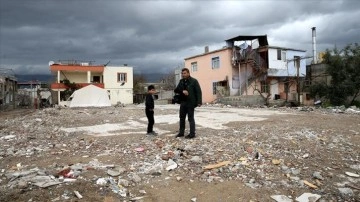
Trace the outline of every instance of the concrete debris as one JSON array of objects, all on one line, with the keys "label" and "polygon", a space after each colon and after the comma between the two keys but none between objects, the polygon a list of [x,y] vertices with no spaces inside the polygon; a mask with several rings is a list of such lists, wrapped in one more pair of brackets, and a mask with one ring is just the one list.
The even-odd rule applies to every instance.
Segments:
[{"label": "concrete debris", "polygon": [[345,174],[351,177],[358,178],[360,177],[360,175],[350,172],[345,172]]},{"label": "concrete debris", "polygon": [[169,159],[167,165],[166,169],[167,171],[174,170],[176,167],[177,169],[177,165],[178,166],[176,162],[175,162],[171,159]]},{"label": "concrete debris", "polygon": [[84,198],[83,197],[78,191],[74,191],[74,194],[80,199]]},{"label": "concrete debris", "polygon": [[277,202],[293,202],[293,200],[287,196],[283,195],[272,195],[271,198],[275,200]]},{"label": "concrete debris", "polygon": [[[90,202],[89,193],[107,198],[111,193],[114,200],[127,201],[145,201],[159,189],[172,185],[188,187],[189,197],[181,200],[201,201],[208,193],[195,193],[188,185],[193,182],[217,185],[235,181],[240,193],[246,189],[250,193],[261,192],[262,198],[254,201],[303,202],[328,201],[357,201],[360,196],[359,132],[360,128],[359,119],[360,109],[356,108],[334,107],[330,108],[308,107],[287,108],[283,107],[242,108],[217,104],[208,104],[196,109],[197,137],[193,139],[174,138],[178,125],[178,106],[157,106],[155,116],[156,123],[154,129],[160,135],[150,138],[146,137],[146,118],[143,111],[143,106],[121,106],[97,109],[46,108],[24,116],[8,119],[0,119],[0,193],[30,193],[47,188],[52,194],[57,189],[62,189],[46,201],[82,200]],[[83,184],[95,186],[92,190],[80,189]],[[22,201],[39,201],[34,195]],[[11,194],[4,194],[0,200],[10,199]]]},{"label": "concrete debris", "polygon": [[295,199],[296,201],[301,202],[316,202],[319,198],[320,200],[321,196],[317,194],[307,193],[303,193],[303,194]]}]

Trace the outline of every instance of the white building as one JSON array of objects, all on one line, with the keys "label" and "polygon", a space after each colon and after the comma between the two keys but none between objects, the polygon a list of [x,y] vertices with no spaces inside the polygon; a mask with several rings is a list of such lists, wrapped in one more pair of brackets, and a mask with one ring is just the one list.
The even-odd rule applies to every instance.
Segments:
[{"label": "white building", "polygon": [[51,90],[55,92],[55,96],[58,104],[67,99],[73,91],[91,84],[107,90],[110,98],[111,104],[114,105],[120,102],[123,104],[133,104],[133,67],[127,66],[128,65],[118,66],[94,65],[90,62],[68,61],[60,61],[56,63],[54,62],[49,62],[50,69],[52,73],[56,74],[56,82],[51,84]]}]

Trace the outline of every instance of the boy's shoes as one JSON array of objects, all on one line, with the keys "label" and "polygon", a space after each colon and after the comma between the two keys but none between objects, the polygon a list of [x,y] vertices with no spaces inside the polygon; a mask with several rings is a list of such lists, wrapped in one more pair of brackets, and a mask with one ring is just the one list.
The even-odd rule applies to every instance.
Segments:
[{"label": "boy's shoes", "polygon": [[179,137],[183,137],[185,135],[183,134],[179,133],[174,137],[178,138]]},{"label": "boy's shoes", "polygon": [[185,139],[191,139],[195,138],[195,134],[190,134],[186,136],[185,135]]}]

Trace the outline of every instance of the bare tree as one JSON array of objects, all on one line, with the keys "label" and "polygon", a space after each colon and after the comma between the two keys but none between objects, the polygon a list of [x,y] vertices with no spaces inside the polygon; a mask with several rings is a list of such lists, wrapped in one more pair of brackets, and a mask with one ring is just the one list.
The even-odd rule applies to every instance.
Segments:
[{"label": "bare tree", "polygon": [[142,84],[146,82],[146,81],[145,77],[141,74],[139,75],[134,75],[133,84],[133,90],[134,94],[139,94],[144,93],[144,89]]},{"label": "bare tree", "polygon": [[163,90],[172,90],[176,88],[175,77],[175,69],[174,69],[170,71],[166,74],[165,73],[161,80],[163,84]]}]

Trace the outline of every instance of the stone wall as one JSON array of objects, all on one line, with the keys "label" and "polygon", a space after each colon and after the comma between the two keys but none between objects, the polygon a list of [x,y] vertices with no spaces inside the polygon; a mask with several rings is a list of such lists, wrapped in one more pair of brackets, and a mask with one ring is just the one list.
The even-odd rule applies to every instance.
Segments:
[{"label": "stone wall", "polygon": [[234,96],[219,98],[217,102],[225,105],[238,106],[258,106],[265,105],[266,103],[263,97],[259,95],[244,95],[242,96]]}]

